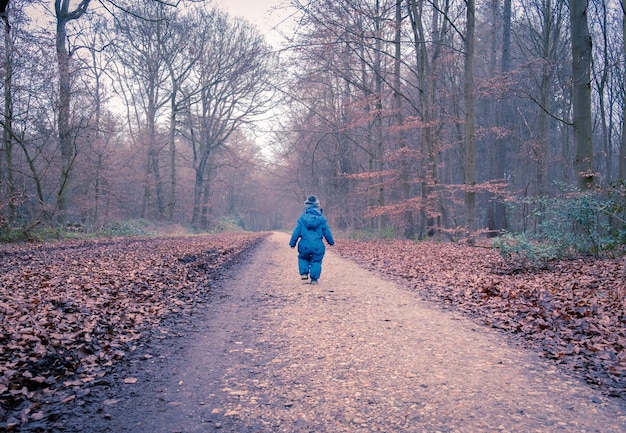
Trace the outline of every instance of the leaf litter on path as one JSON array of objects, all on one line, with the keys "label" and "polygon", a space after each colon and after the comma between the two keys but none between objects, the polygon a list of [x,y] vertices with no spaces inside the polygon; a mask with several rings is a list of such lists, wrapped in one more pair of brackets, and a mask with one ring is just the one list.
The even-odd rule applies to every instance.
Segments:
[{"label": "leaf litter on path", "polygon": [[[137,238],[109,239],[11,247],[0,251],[0,429],[30,428],[37,430],[53,428],[65,405],[79,401],[90,393],[90,387],[103,382],[116,363],[135,350],[142,337],[169,316],[187,312],[204,299],[211,290],[211,282],[220,276],[223,269],[262,238],[262,234],[234,233],[230,234],[176,238]],[[137,382],[137,378],[127,377],[122,380],[129,386]],[[106,404],[116,404],[112,399]]]}]

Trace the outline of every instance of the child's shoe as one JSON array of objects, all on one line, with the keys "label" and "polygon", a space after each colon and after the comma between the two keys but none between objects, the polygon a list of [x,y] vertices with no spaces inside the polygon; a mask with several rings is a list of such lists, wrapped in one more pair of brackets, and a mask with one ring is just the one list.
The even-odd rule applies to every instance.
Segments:
[{"label": "child's shoe", "polygon": [[308,280],[308,274],[302,274],[301,276],[301,280]]},{"label": "child's shoe", "polygon": [[312,277],[311,282],[311,284],[318,284],[318,280],[317,279],[313,279]]}]

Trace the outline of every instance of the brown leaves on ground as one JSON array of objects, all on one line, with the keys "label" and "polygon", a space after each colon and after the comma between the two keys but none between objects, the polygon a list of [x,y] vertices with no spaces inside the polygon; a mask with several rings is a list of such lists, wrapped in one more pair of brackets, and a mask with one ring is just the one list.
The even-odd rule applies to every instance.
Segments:
[{"label": "brown leaves on ground", "polygon": [[624,259],[594,259],[588,258],[554,263],[551,270],[532,273],[508,273],[497,251],[489,249],[449,243],[398,241],[362,241],[340,240],[336,247],[342,255],[353,259],[368,268],[401,281],[402,285],[408,285],[425,298],[442,303],[479,317],[488,325],[520,336],[542,351],[544,355],[581,376],[589,383],[602,387],[607,393],[624,398],[626,394],[626,304],[624,298]]},{"label": "brown leaves on ground", "polygon": [[[135,349],[135,344],[146,330],[153,328],[169,315],[187,311],[210,292],[210,284],[228,264],[261,239],[262,235],[244,233],[180,238],[126,239],[72,242],[48,245],[23,246],[0,251],[0,429],[53,420],[54,414],[48,413],[47,407],[56,404],[64,404],[89,393],[89,386],[107,374],[113,364]],[[131,377],[124,382],[133,383]]]}]

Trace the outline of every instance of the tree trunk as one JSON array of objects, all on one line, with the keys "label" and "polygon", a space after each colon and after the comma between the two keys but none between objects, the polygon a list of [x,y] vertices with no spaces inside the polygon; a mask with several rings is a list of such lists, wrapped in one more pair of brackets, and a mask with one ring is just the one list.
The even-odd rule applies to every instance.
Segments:
[{"label": "tree trunk", "polygon": [[204,229],[208,229],[210,222],[211,206],[210,201],[211,189],[211,185],[209,181],[205,180],[204,184],[204,188],[202,194],[201,210],[200,217],[200,226]]},{"label": "tree trunk", "polygon": [[592,42],[589,33],[587,17],[587,8],[588,2],[584,0],[570,2],[570,20],[572,47],[573,125],[574,143],[575,148],[574,169],[578,180],[577,184],[580,190],[588,190],[592,185],[594,180],[593,163],[592,125],[591,102],[591,86],[590,73],[592,57]]},{"label": "tree trunk", "polygon": [[596,83],[597,102],[600,115],[601,136],[602,150],[603,148],[602,156],[604,164],[604,172],[601,177],[602,184],[606,187],[613,179],[612,169],[613,163],[613,153],[610,141],[609,112],[606,99],[607,86],[610,78],[609,73],[612,61],[609,52],[609,37],[607,29],[608,23],[607,5],[604,1],[601,6],[602,10],[602,16],[598,18],[602,20],[602,27],[604,30],[601,34],[602,40],[602,58],[604,63],[597,74]]},{"label": "tree trunk", "polygon": [[201,229],[201,222],[200,222],[202,202],[203,180],[203,168],[197,166],[195,169],[194,200],[193,203],[192,218],[191,225],[196,229]]},{"label": "tree trunk", "polygon": [[[16,211],[15,200],[15,187],[13,175],[13,139],[12,130],[13,108],[12,96],[13,88],[12,84],[13,64],[13,47],[10,32],[10,26],[5,22],[5,69],[6,73],[4,83],[4,113],[3,140],[5,151],[6,169],[7,197],[8,205],[7,222],[12,225],[15,221],[15,215]],[[0,176],[0,185],[2,180]]]},{"label": "tree trunk", "polygon": [[464,80],[465,132],[464,138],[465,146],[465,200],[467,215],[467,229],[471,238],[477,227],[476,222],[475,191],[476,179],[475,119],[474,94],[474,52],[475,18],[475,0],[467,0],[467,18],[465,39],[464,43],[465,47]]},{"label": "tree trunk", "polygon": [[[378,181],[378,185],[377,206],[382,207],[385,205],[385,193],[384,180],[382,176],[382,172],[384,168],[384,155],[383,124],[382,113],[383,109],[382,92],[383,81],[382,74],[382,60],[381,23],[382,19],[380,15],[380,0],[376,0],[376,11],[375,22],[376,36],[374,59],[375,91],[375,110],[374,123],[376,147],[376,169],[379,174]],[[382,232],[386,225],[386,220],[385,215],[381,213],[377,219],[377,227],[379,232]]]},{"label": "tree trunk", "polygon": [[168,195],[166,217],[169,222],[172,222],[174,215],[174,211],[176,203],[176,185],[177,181],[176,172],[176,141],[175,143],[176,133],[177,105],[176,99],[177,97],[177,83],[175,79],[172,79],[171,109],[170,116],[170,121],[168,137],[170,172],[170,178]]},{"label": "tree trunk", "polygon": [[[500,73],[505,76],[510,70],[510,46],[511,24],[511,0],[504,0],[502,23],[502,44]],[[490,236],[495,236],[507,228],[506,210],[503,200],[493,195],[492,201],[487,210],[487,224],[490,231]],[[492,157],[491,174],[492,179],[504,182],[508,137],[503,138],[495,137],[494,153]],[[511,116],[508,102],[495,102],[495,125],[501,129],[508,130],[511,128]],[[494,9],[499,4],[499,0],[494,0]],[[497,57],[494,49],[494,57]]]},{"label": "tree trunk", "polygon": [[70,132],[70,109],[71,87],[69,64],[69,54],[66,47],[66,21],[65,17],[57,16],[56,51],[57,55],[59,87],[58,118],[58,132],[59,144],[61,155],[61,177],[57,200],[58,220],[62,224],[65,220],[71,198],[72,187],[71,182],[72,169],[75,152],[73,148]]},{"label": "tree trunk", "polygon": [[[151,189],[150,180],[154,185],[155,196],[159,219],[164,219],[165,215],[165,200],[160,170],[160,147],[157,141],[157,133],[156,120],[157,114],[156,89],[157,83],[150,82],[148,92],[148,106],[146,110],[146,115],[148,142],[147,141],[148,151],[147,156],[148,160],[147,173],[147,181],[144,188]],[[147,189],[144,194],[145,199],[150,197],[150,193]],[[148,201],[146,208],[150,205]]]},{"label": "tree trunk", "polygon": [[[420,92],[419,104],[420,110],[419,116],[422,123],[420,134],[423,148],[427,158],[423,173],[421,185],[421,206],[420,237],[434,233],[435,228],[441,224],[430,215],[437,214],[443,214],[443,203],[440,196],[432,200],[433,185],[436,185],[438,180],[434,130],[432,124],[434,120],[433,111],[435,104],[435,84],[436,78],[432,76],[431,64],[435,63],[441,48],[438,44],[440,37],[437,16],[433,17],[432,32],[432,40],[434,45],[433,62],[429,60],[423,21],[423,2],[418,6],[416,0],[408,0],[411,19],[416,57],[417,73]],[[440,13],[437,2],[434,2],[434,14]]]},{"label": "tree trunk", "polygon": [[[626,181],[626,121],[623,120],[626,119],[626,103],[623,103],[622,118],[622,132],[619,155],[619,181]],[[622,8],[623,12],[622,30],[623,32],[623,54],[626,54],[626,9]],[[623,83],[625,89],[626,87],[626,73],[623,76]],[[626,61],[624,61],[624,70],[626,70]]]},{"label": "tree trunk", "polygon": [[[393,98],[397,131],[397,148],[402,151],[407,148],[406,135],[404,131],[404,116],[402,110],[401,83],[401,46],[402,4],[403,0],[396,0],[395,25],[394,46],[395,50],[394,55],[394,88]],[[411,197],[411,191],[409,179],[408,165],[407,158],[401,155],[400,162],[401,200],[407,202]],[[412,209],[406,204],[407,208],[404,212],[404,237],[409,238],[413,238],[415,233]]]},{"label": "tree trunk", "polygon": [[73,12],[69,12],[70,0],[55,0],[55,9],[57,22],[56,27],[56,49],[59,85],[58,90],[58,111],[57,115],[59,147],[61,154],[61,178],[57,198],[58,222],[63,223],[67,216],[71,201],[72,187],[72,172],[77,150],[71,136],[70,112],[71,94],[71,85],[70,56],[66,44],[67,35],[66,26],[70,21],[80,18],[87,10],[91,0],[82,0]]},{"label": "tree trunk", "polygon": [[[552,66],[547,60],[551,58],[550,51],[550,37],[552,20],[551,5],[551,0],[547,0],[543,5],[543,20],[541,40],[542,46],[542,58],[545,59],[542,63],[541,71],[540,92],[540,105],[543,109],[539,111],[539,128],[535,146],[536,179],[537,185],[537,197],[543,197],[546,193],[546,179],[548,159],[548,148],[549,120],[548,115],[550,96],[551,71]],[[541,220],[541,215],[537,217]]]}]

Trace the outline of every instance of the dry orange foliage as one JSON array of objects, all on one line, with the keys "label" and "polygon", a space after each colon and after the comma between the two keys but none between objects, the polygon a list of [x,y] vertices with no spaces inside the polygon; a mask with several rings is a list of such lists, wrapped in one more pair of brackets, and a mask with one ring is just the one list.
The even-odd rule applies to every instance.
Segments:
[{"label": "dry orange foliage", "polygon": [[179,238],[143,238],[70,242],[47,245],[28,245],[0,250],[0,430],[18,428],[47,429],[60,411],[59,407],[83,396],[111,370],[115,363],[134,351],[139,338],[170,315],[188,311],[197,303],[205,301],[213,282],[224,268],[264,236],[243,233]]}]

